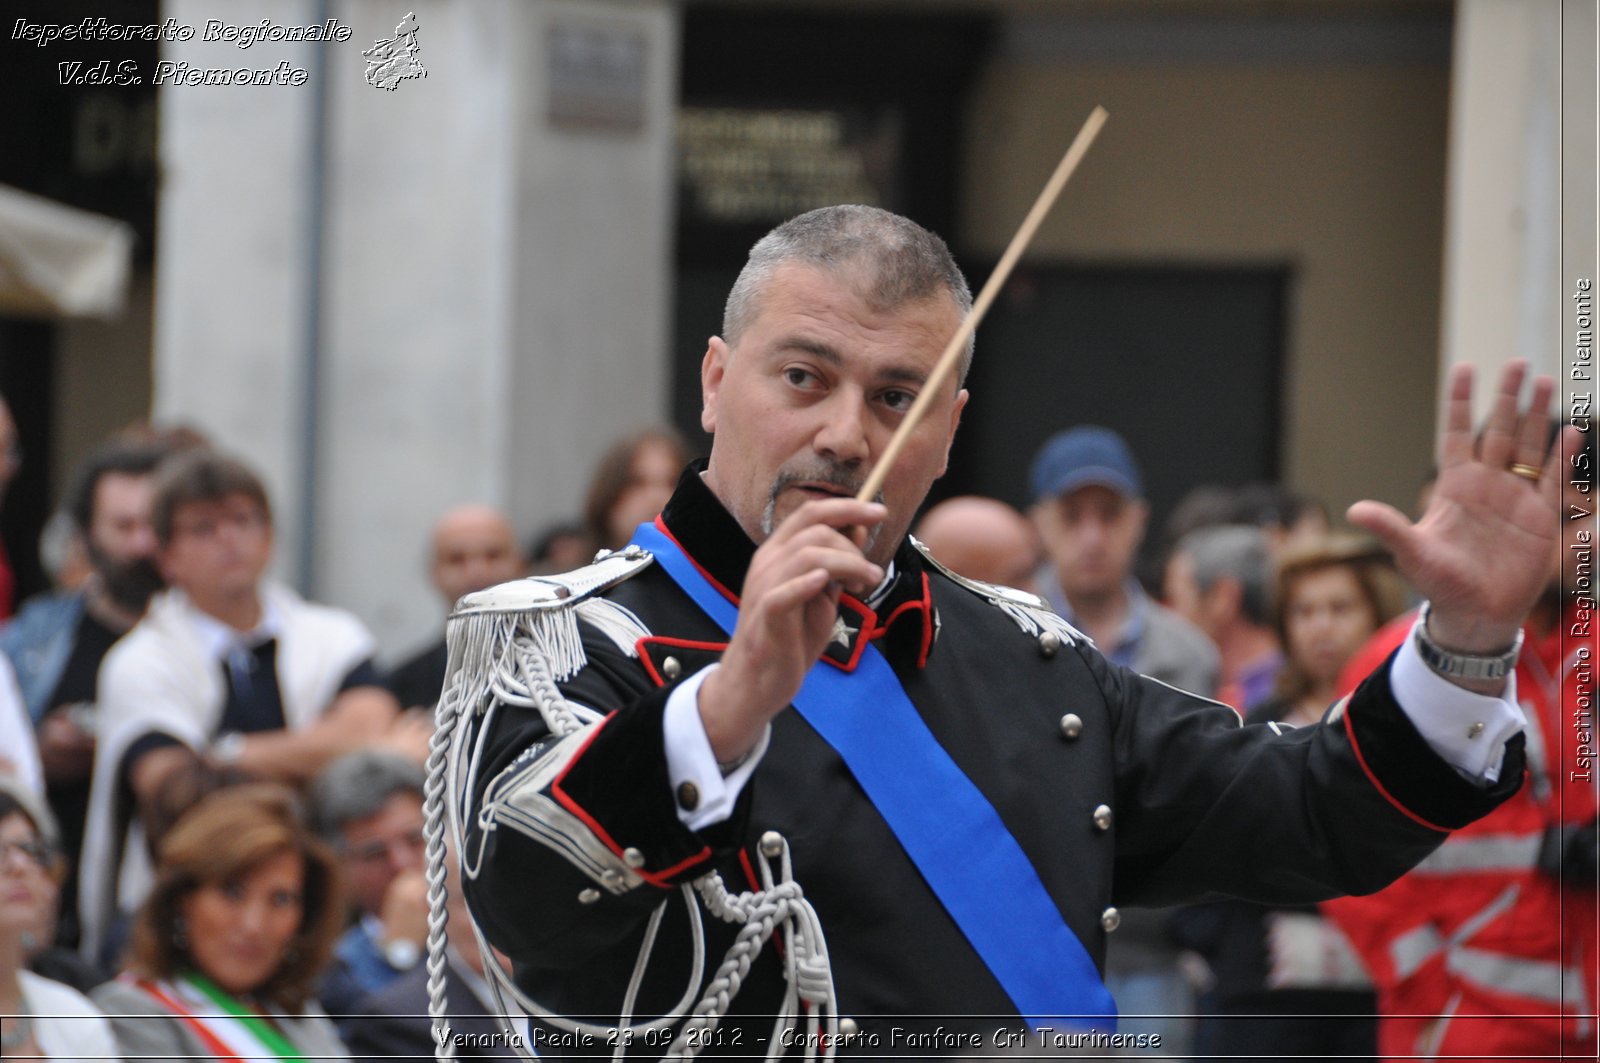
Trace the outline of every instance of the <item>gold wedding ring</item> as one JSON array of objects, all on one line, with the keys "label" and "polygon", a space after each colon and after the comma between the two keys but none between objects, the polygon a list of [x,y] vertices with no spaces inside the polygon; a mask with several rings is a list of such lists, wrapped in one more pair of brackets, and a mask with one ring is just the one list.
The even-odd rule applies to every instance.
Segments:
[{"label": "gold wedding ring", "polygon": [[1514,463],[1509,466],[1509,471],[1532,482],[1537,483],[1542,477],[1542,468],[1521,463]]}]

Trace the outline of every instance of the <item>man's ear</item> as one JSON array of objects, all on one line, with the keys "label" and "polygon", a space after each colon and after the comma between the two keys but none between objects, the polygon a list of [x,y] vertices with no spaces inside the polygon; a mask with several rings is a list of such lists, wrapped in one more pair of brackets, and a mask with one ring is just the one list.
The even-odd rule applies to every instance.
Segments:
[{"label": "man's ear", "polygon": [[944,448],[944,456],[938,474],[941,478],[947,471],[949,455],[961,418],[962,412],[970,396],[967,390],[963,388],[958,390],[951,412],[948,427],[948,432]]},{"label": "man's ear", "polygon": [[1054,531],[1054,525],[1052,515],[1049,511],[1053,506],[1053,499],[1041,499],[1032,503],[1025,512],[1042,541],[1047,541]]},{"label": "man's ear", "polygon": [[732,352],[720,337],[714,336],[709,339],[707,350],[702,360],[701,373],[703,408],[702,406],[701,424],[704,431],[714,434],[716,430],[716,400],[727,369],[727,364]]},{"label": "man's ear", "polygon": [[1149,504],[1142,499],[1134,499],[1129,503],[1137,529],[1135,550],[1143,543],[1147,528],[1150,514]]},{"label": "man's ear", "polygon": [[1214,611],[1214,615],[1220,619],[1229,619],[1242,614],[1243,587],[1238,578],[1231,576],[1220,576],[1205,595],[1207,607]]}]

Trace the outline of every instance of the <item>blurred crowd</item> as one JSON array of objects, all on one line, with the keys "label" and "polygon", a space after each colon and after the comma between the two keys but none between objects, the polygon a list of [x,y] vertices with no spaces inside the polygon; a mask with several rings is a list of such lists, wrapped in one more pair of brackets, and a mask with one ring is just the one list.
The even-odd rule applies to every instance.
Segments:
[{"label": "blurred crowd", "polygon": [[[347,610],[306,600],[267,576],[273,553],[272,503],[257,473],[192,430],[137,427],[110,437],[82,462],[40,547],[55,588],[12,607],[9,565],[0,563],[0,851],[0,1013],[6,1058],[429,1058],[423,766],[447,667],[442,617],[459,597],[510,579],[579,567],[656,514],[695,455],[675,432],[654,427],[621,439],[600,459],[579,516],[523,540],[502,512],[473,503],[440,514],[432,530],[429,573],[442,601],[439,639],[385,670],[372,634]],[[1515,689],[1527,715],[1530,778],[1520,794],[1379,895],[1316,906],[1278,907],[1228,899],[1174,911],[1125,912],[1106,971],[1128,1032],[1160,1032],[1166,1057],[1543,1055],[1575,1030],[1595,967],[1595,785],[1562,768],[1565,718],[1592,702],[1592,669],[1579,669],[1564,633],[1581,601],[1553,560],[1550,591],[1527,629]],[[1076,426],[1051,437],[1032,460],[1028,512],[977,495],[947,499],[926,511],[913,532],[936,561],[961,577],[1020,588],[1042,597],[1114,662],[1234,706],[1246,724],[1286,728],[1323,719],[1408,633],[1415,602],[1379,545],[1340,529],[1321,502],[1275,484],[1197,487],[1154,529],[1139,467],[1125,441],[1106,427]],[[446,1006],[463,1055],[506,1056],[483,956],[460,909],[450,923]],[[16,473],[15,430],[3,415],[0,486]]]}]

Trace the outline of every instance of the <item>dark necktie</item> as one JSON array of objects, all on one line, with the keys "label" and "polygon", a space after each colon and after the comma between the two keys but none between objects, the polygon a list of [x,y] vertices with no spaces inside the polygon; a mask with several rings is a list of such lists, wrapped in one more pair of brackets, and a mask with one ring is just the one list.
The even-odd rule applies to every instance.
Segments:
[{"label": "dark necktie", "polygon": [[276,671],[276,640],[270,638],[252,648],[237,646],[230,650],[224,662],[224,671],[229,681],[229,694],[219,731],[250,733],[283,728],[284,720],[280,691]]}]

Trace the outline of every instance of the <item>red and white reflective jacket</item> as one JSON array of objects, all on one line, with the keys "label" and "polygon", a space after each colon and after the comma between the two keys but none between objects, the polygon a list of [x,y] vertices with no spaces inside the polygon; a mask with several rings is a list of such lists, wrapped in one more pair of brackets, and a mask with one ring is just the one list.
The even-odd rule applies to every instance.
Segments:
[{"label": "red and white reflective jacket", "polygon": [[[1574,605],[1548,639],[1527,642],[1516,671],[1517,697],[1528,718],[1528,775],[1521,790],[1490,815],[1454,833],[1417,868],[1378,894],[1326,902],[1322,910],[1343,929],[1367,964],[1379,993],[1379,1051],[1386,1058],[1441,1056],[1489,1058],[1594,1055],[1596,1050],[1597,891],[1594,883],[1561,882],[1537,867],[1547,827],[1592,823],[1596,815],[1594,696],[1595,639],[1584,614]],[[1348,691],[1407,636],[1415,616],[1405,616],[1385,627],[1348,664],[1340,686]]]}]

